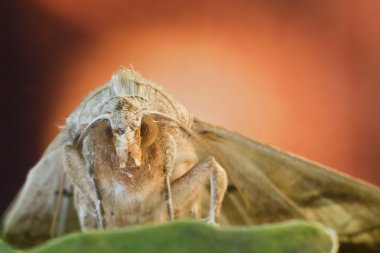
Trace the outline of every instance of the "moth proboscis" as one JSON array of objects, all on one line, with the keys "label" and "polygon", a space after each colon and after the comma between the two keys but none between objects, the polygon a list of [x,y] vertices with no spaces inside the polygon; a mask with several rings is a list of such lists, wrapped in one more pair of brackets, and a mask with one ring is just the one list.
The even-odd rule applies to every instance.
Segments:
[{"label": "moth proboscis", "polygon": [[55,236],[79,229],[103,229],[142,224],[158,223],[183,218],[205,218],[212,223],[235,225],[248,225],[282,221],[292,219],[302,219],[319,222],[334,229],[339,237],[341,252],[380,252],[380,192],[378,188],[310,161],[247,138],[238,134],[200,120],[189,113],[186,108],[174,99],[160,86],[143,78],[132,70],[122,68],[113,75],[111,81],[90,94],[67,119],[65,126],[49,146],[39,161],[30,171],[23,187],[6,213],[3,222],[3,234],[8,241],[21,247],[25,247],[37,244]]}]

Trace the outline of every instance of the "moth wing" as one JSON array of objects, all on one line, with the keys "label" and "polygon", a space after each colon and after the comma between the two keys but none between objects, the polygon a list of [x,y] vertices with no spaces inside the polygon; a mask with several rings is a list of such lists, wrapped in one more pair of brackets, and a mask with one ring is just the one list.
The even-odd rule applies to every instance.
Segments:
[{"label": "moth wing", "polygon": [[[68,231],[79,228],[78,223],[73,205],[72,197],[67,194],[62,195],[62,187],[69,187],[67,179],[65,183],[63,162],[64,154],[64,147],[67,142],[67,137],[65,133],[61,132],[48,147],[37,164],[29,171],[26,181],[18,194],[6,212],[3,220],[2,231],[4,238],[13,244],[22,247],[28,247],[44,241],[50,238],[52,234],[53,218],[58,207],[63,207],[62,205],[66,203],[67,213],[63,214],[65,220],[65,224],[60,224],[66,226],[65,230]],[[68,201],[64,198],[70,198]]]},{"label": "moth wing", "polygon": [[256,224],[298,218],[320,222],[337,231],[343,248],[347,247],[351,250],[357,246],[360,250],[363,245],[369,246],[362,252],[379,252],[380,246],[380,189],[358,180],[302,158],[247,138],[219,127],[195,119],[193,130],[197,133],[207,150],[206,152],[213,155],[225,169],[228,175],[229,183],[229,189],[224,200],[222,210],[222,221],[231,224]]}]

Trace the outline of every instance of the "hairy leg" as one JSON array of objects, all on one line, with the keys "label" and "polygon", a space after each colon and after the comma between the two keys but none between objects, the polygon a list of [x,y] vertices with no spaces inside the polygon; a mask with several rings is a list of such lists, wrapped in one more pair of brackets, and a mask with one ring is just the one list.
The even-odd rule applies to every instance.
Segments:
[{"label": "hairy leg", "polygon": [[[71,180],[74,186],[80,189],[81,193],[91,202],[95,205],[95,209],[97,214],[98,226],[99,229],[104,229],[106,225],[105,223],[104,212],[100,198],[97,190],[95,181],[91,174],[90,170],[87,166],[80,153],[76,148],[68,144],[65,148],[65,171]],[[79,222],[83,225],[84,220]]]}]

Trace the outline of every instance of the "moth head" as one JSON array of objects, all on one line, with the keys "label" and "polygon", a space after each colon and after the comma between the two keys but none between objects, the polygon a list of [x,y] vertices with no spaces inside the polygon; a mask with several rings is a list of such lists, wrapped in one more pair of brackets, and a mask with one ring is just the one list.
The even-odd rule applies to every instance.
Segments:
[{"label": "moth head", "polygon": [[114,124],[112,127],[112,136],[115,149],[120,164],[120,168],[125,168],[127,165],[128,159],[132,159],[135,167],[140,167],[142,163],[142,154],[143,150],[147,148],[154,143],[157,137],[158,131],[157,125],[154,121],[150,116],[140,116],[135,114],[131,115],[128,113],[124,115],[126,120],[121,124]]},{"label": "moth head", "polygon": [[[105,136],[108,141],[104,140],[102,145],[107,142],[107,147],[112,147],[116,155],[118,166],[121,169],[131,166],[134,167],[140,167],[142,164],[142,152],[154,143],[157,138],[158,132],[158,128],[156,123],[151,116],[145,114],[146,110],[141,108],[128,97],[116,97],[113,99],[108,101],[103,105],[100,116],[87,125],[79,137],[77,143],[81,143],[92,130],[101,131],[105,133],[98,136]],[[102,141],[99,138],[97,146]]]},{"label": "moth head", "polygon": [[107,105],[108,109],[112,138],[116,154],[118,158],[120,168],[126,168],[127,166],[140,167],[142,164],[142,154],[143,150],[150,146],[156,140],[158,131],[157,125],[150,116],[145,116],[140,103],[136,102],[133,98],[127,97],[117,97]]}]

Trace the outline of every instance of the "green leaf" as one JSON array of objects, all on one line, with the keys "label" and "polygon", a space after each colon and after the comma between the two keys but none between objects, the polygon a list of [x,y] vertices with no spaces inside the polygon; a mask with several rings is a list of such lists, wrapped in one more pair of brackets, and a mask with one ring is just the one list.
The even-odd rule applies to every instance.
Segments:
[{"label": "green leaf", "polygon": [[50,241],[43,245],[32,249],[23,251],[13,250],[3,243],[0,243],[0,252],[9,253],[54,253],[80,253],[84,252],[99,253],[109,252],[118,253],[132,252],[137,253],[163,252],[167,253],[210,252],[230,253],[237,252],[276,253],[328,253],[336,252],[336,243],[335,233],[319,224],[300,221],[295,221],[252,227],[220,227],[192,221],[177,221],[160,225],[136,227],[109,231],[93,231],[85,233],[75,233]]},{"label": "green leaf", "polygon": [[16,252],[16,251],[12,249],[4,242],[0,240],[0,253],[12,253]]}]

